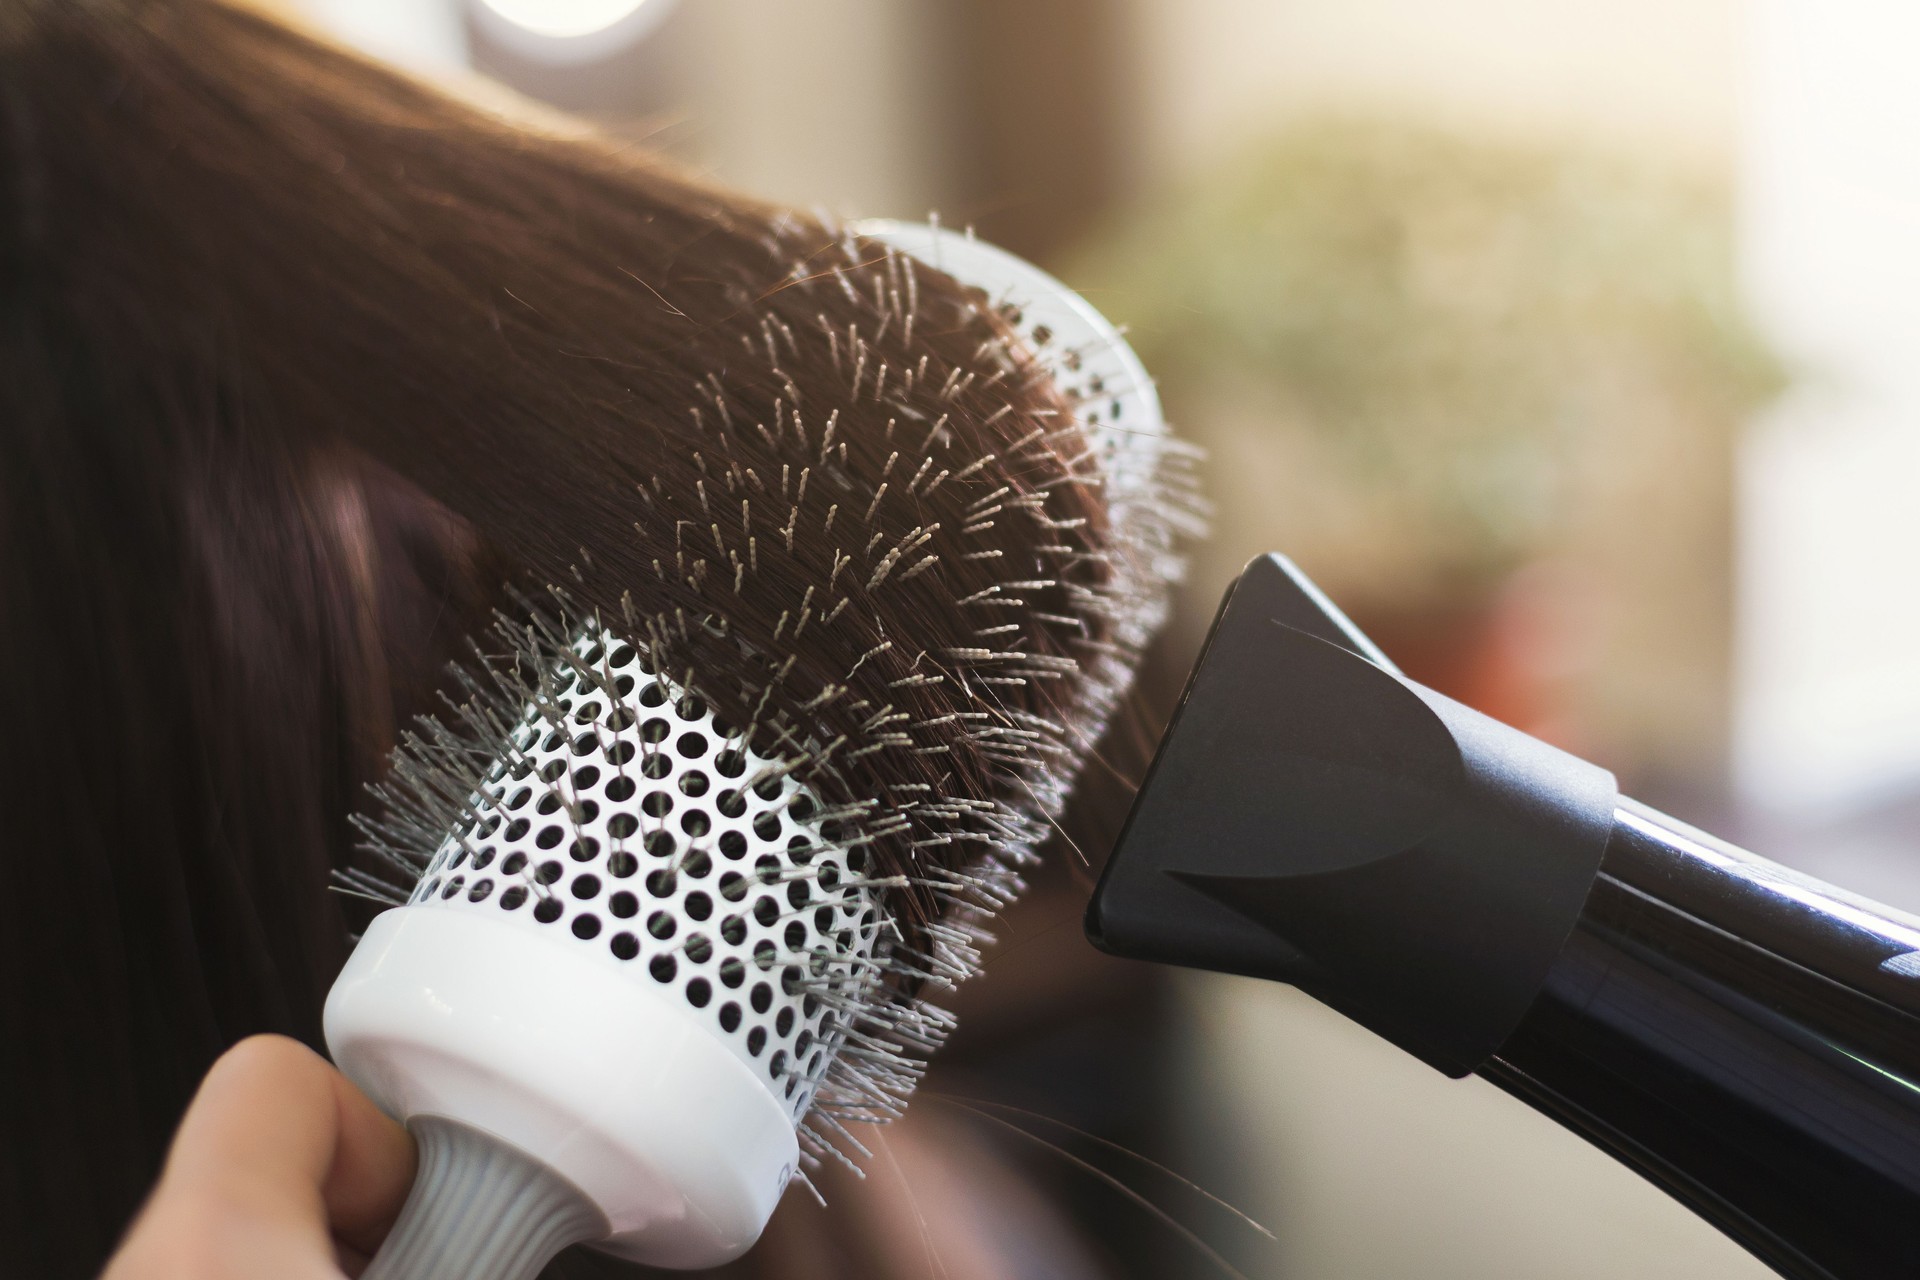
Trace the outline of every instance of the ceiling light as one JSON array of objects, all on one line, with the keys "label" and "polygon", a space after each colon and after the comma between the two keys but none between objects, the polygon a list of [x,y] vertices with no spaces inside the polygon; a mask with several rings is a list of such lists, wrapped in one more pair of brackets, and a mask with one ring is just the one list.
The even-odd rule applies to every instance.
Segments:
[{"label": "ceiling light", "polygon": [[478,23],[491,35],[523,53],[553,61],[584,61],[602,58],[639,39],[672,8],[671,0],[473,0],[472,10]]}]

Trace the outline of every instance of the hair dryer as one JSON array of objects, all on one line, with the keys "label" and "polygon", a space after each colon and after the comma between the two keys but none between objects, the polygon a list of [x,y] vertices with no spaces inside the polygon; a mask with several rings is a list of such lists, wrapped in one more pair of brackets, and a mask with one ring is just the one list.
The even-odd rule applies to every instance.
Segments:
[{"label": "hair dryer", "polygon": [[1230,590],[1087,913],[1089,937],[1114,954],[1290,982],[1453,1077],[1476,1073],[1599,1145],[1687,1204],[1784,1276],[1840,1279],[1920,1274],[1920,920],[1785,869],[1619,795],[1611,774],[1406,679],[1288,560],[1272,554],[1253,561]]}]

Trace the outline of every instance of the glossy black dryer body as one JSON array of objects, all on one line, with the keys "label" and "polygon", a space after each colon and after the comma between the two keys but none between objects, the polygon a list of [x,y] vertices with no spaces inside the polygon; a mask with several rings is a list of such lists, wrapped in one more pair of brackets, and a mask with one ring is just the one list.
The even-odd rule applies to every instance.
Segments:
[{"label": "glossy black dryer body", "polygon": [[1113,953],[1292,982],[1452,1076],[1477,1072],[1631,1164],[1789,1277],[1920,1276],[1920,920],[1791,872],[1617,795],[1611,775],[1408,681],[1290,563],[1272,555],[1255,561],[1231,590],[1087,914],[1090,937]]}]

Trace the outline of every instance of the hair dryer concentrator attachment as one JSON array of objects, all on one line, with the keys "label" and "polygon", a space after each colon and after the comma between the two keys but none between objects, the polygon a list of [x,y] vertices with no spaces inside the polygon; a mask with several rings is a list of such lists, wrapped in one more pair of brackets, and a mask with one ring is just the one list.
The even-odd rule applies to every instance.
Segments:
[{"label": "hair dryer concentrator attachment", "polygon": [[1470,1074],[1502,1044],[1532,1002],[1580,913],[1611,830],[1617,795],[1612,775],[1408,680],[1286,559],[1272,554],[1255,560],[1233,585],[1089,909],[1087,930],[1100,947],[1121,954],[1293,983],[1451,1076]]}]

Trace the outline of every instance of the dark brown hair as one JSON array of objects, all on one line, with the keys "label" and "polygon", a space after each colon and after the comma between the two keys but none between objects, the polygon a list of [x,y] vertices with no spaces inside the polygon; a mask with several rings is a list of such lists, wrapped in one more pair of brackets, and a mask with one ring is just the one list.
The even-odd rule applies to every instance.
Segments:
[{"label": "dark brown hair", "polygon": [[345,819],[407,718],[430,705],[444,664],[501,600],[498,583],[561,584],[581,608],[632,634],[829,796],[869,803],[874,849],[918,881],[909,919],[940,917],[939,872],[1018,862],[1053,812],[1112,690],[1086,673],[1114,660],[1115,561],[1085,443],[1060,397],[979,292],[818,221],[714,192],[607,141],[509,123],[233,8],[190,0],[0,0],[0,720],[12,923],[1,933],[0,1254],[35,1276],[91,1275],[139,1199],[198,1075],[225,1044],[262,1029],[318,1040],[319,1004],[342,958],[347,925],[323,884],[353,853]]}]

